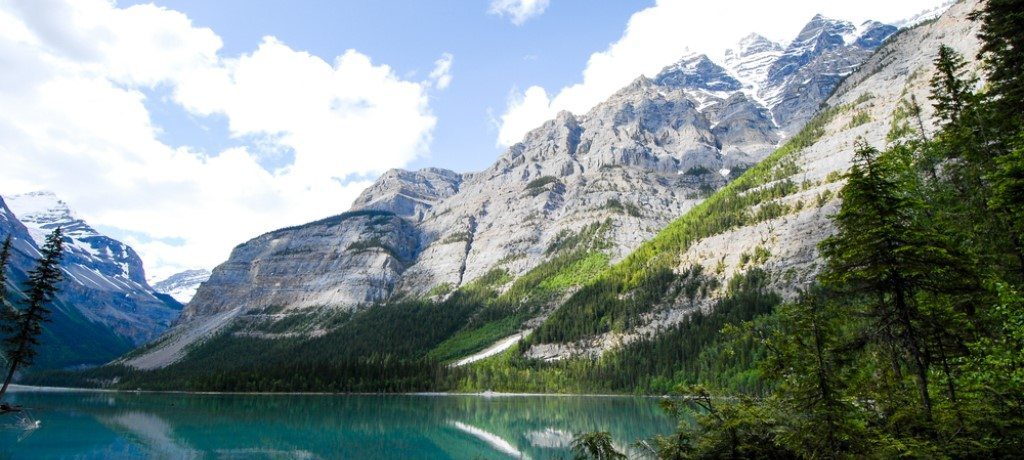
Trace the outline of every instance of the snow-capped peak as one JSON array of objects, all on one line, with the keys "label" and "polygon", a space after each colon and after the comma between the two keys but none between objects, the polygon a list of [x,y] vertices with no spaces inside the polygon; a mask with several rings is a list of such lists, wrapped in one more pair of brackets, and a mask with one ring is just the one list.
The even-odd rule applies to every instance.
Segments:
[{"label": "snow-capped peak", "polygon": [[933,8],[923,10],[920,12],[902,20],[893,23],[893,25],[899,28],[905,28],[912,27],[921,23],[937,18],[956,2],[956,0],[947,0],[940,5]]},{"label": "snow-capped peak", "polygon": [[740,40],[736,47],[725,51],[726,60],[734,59],[733,60],[746,58],[755,55],[774,52],[781,52],[783,48],[781,44],[774,42],[759,34],[755,33],[751,33]]},{"label": "snow-capped peak", "polygon": [[195,270],[187,270],[173,275],[163,280],[158,281],[152,284],[154,290],[171,296],[183,304],[188,303],[195,294],[199,286],[210,278],[211,272],[204,269],[197,269]]},{"label": "snow-capped peak", "polygon": [[65,202],[61,200],[51,191],[37,191],[28,193],[10,196],[6,198],[7,204],[24,224],[50,224],[75,220],[75,216]]},{"label": "snow-capped peak", "polygon": [[780,57],[784,49],[781,45],[758,34],[754,33],[741,39],[737,46],[726,51],[724,61],[726,67],[742,84],[744,93],[753,99],[763,104],[758,95],[772,64]]}]

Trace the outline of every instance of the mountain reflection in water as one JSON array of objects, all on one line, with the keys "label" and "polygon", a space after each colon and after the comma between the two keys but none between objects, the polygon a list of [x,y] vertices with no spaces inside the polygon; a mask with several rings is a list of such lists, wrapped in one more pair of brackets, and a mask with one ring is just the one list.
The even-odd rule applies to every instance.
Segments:
[{"label": "mountain reflection in water", "polygon": [[609,431],[620,449],[653,435],[670,433],[674,425],[652,398],[564,396],[379,395],[260,395],[158,394],[21,391],[13,394],[14,402],[29,407],[42,424],[33,435],[18,441],[21,431],[10,426],[0,431],[0,453],[7,458],[208,458],[382,458],[570,458],[570,442],[576,434],[593,431]]}]

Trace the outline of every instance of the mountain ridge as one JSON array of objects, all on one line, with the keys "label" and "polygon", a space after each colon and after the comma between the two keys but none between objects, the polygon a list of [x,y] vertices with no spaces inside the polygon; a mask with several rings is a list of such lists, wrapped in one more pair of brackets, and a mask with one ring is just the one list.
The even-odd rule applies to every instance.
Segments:
[{"label": "mountain ridge", "polygon": [[[331,305],[326,311],[361,311],[375,304],[432,296],[437,299],[479,280],[504,272],[499,291],[510,288],[512,281],[549,260],[551,249],[562,239],[600,225],[601,250],[611,264],[621,259],[667,224],[774,150],[785,136],[770,108],[762,105],[729,70],[704,56],[685,56],[653,79],[640,77],[582,116],[564,111],[527,134],[522,141],[509,147],[488,169],[466,175],[437,169],[387,172],[355,201],[352,213],[383,213],[360,216],[323,227],[330,219],[272,232],[237,246],[228,261],[215,269],[209,281],[203,284],[165,341],[179,343],[174,337],[194,337],[187,329],[203,327],[203,319],[237,314],[232,324],[261,324],[260,312],[305,316]],[[828,59],[841,61],[840,70],[853,71],[850,62],[868,57],[863,48],[843,43],[806,59],[821,68],[828,67]],[[343,277],[336,271],[309,276],[322,259],[327,266],[346,266]],[[146,360],[144,353],[125,362],[151,368],[171,363]],[[814,111],[824,94],[801,99],[804,111]],[[280,335],[261,326],[249,326],[248,335]],[[316,239],[321,243],[293,246],[302,238]],[[304,274],[291,280],[273,274],[286,272]],[[315,326],[299,335],[324,333]]]}]

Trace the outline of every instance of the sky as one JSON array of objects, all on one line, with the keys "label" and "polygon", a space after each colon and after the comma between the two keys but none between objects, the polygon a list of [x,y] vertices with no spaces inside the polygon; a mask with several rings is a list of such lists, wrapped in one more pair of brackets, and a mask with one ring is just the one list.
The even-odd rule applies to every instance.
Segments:
[{"label": "sky", "polygon": [[211,268],[226,259],[232,247],[264,232],[340,213],[379,175],[390,168],[440,167],[470,172],[488,167],[501,151],[560,110],[583,113],[641,74],[652,76],[687,52],[703,52],[715,57],[753,31],[786,45],[815,13],[859,23],[869,18],[892,23],[941,4],[943,0],[862,0],[857,2],[732,0],[705,1],[685,0],[601,1],[587,0],[308,0],[158,0],[151,2],[91,0],[0,0],[0,147],[0,196],[42,189],[54,191],[98,230],[132,245],[143,257],[150,278],[161,278],[188,268]]}]

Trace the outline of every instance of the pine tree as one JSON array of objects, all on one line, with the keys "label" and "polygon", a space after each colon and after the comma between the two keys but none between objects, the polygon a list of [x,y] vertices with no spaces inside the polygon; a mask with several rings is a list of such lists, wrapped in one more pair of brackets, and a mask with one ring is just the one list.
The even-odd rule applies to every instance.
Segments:
[{"label": "pine tree", "polygon": [[583,460],[589,459],[600,460],[625,460],[627,456],[615,449],[610,433],[603,431],[599,432],[585,433],[578,436],[572,441],[572,450],[574,459]]},{"label": "pine tree", "polygon": [[0,248],[0,310],[6,311],[8,306],[6,281],[7,283],[6,270],[9,259],[12,242],[10,234],[8,235]]},{"label": "pine tree", "polygon": [[3,343],[9,362],[9,369],[0,392],[0,399],[2,399],[18,367],[31,365],[37,353],[36,348],[39,344],[38,337],[42,332],[42,324],[48,320],[51,313],[48,306],[57,290],[57,283],[61,278],[60,260],[63,248],[63,234],[59,227],[48,235],[36,267],[29,274],[25,286],[26,297],[24,310],[18,311],[12,333],[3,339]]},{"label": "pine tree", "polygon": [[953,124],[959,121],[964,112],[972,101],[974,96],[972,89],[977,82],[976,78],[964,76],[965,59],[958,52],[946,45],[941,45],[938,56],[934,62],[937,74],[931,79],[931,98],[936,111],[936,116],[948,124]]},{"label": "pine tree", "polygon": [[[8,334],[14,331],[16,327],[17,312],[10,304],[8,299],[7,280],[7,266],[9,262],[12,242],[9,234],[5,239],[3,244],[0,248],[0,333],[4,334]],[[8,363],[6,353],[1,357],[5,363]]]},{"label": "pine tree", "polygon": [[1019,131],[1022,118],[1022,107],[1024,107],[1024,0],[987,0],[981,9],[972,15],[972,19],[979,20],[983,23],[978,37],[983,41],[978,57],[984,61],[988,70],[989,93],[993,98],[993,103],[1001,115],[998,119],[1013,132]]},{"label": "pine tree", "polygon": [[830,301],[828,292],[818,286],[800,294],[798,301],[781,306],[775,315],[777,322],[770,338],[771,352],[762,366],[765,376],[779,382],[775,395],[783,413],[803,415],[784,419],[786,428],[780,435],[782,442],[812,458],[834,458],[843,453],[863,452],[863,433],[857,416],[860,412],[847,396],[856,379],[849,370],[850,363],[861,357],[853,343],[852,333],[863,323],[847,310]]},{"label": "pine tree", "polygon": [[[993,175],[993,194],[989,204],[995,210],[1006,216],[1011,237],[1015,243],[1022,272],[1024,272],[1024,130],[1022,130],[1016,148],[1006,155],[1002,155],[996,159],[997,170]],[[1020,277],[1024,277],[1024,273],[1020,273]]]},{"label": "pine tree", "polygon": [[821,249],[828,263],[820,278],[825,285],[845,294],[851,305],[864,307],[862,314],[874,322],[871,340],[891,349],[894,364],[906,362],[915,376],[920,402],[926,416],[930,418],[932,403],[929,391],[929,377],[932,358],[926,331],[931,323],[917,303],[919,292],[940,293],[969,290],[974,277],[966,270],[948,242],[926,224],[925,204],[921,196],[920,179],[914,172],[911,153],[899,145],[883,153],[863,143],[858,147],[856,161],[847,176],[848,181],[842,192],[843,204],[835,219],[838,233],[822,242]]}]

